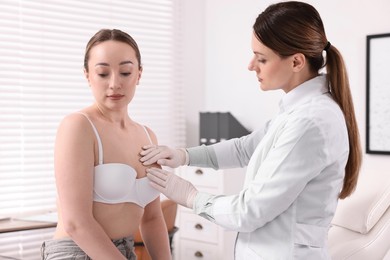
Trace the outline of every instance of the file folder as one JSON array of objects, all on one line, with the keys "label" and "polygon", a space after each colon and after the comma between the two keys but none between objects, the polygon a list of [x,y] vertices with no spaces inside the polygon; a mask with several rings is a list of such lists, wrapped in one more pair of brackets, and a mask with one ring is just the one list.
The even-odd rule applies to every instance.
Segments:
[{"label": "file folder", "polygon": [[250,133],[230,112],[200,112],[200,145],[204,144],[207,145],[214,144],[214,143],[246,135]]}]

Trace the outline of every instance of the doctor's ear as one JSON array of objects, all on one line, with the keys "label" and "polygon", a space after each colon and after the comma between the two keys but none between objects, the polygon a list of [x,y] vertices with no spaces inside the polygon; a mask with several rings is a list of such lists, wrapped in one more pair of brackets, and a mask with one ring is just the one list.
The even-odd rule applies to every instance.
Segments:
[{"label": "doctor's ear", "polygon": [[293,55],[293,70],[297,72],[299,72],[305,66],[306,62],[306,57],[301,53],[297,53]]}]

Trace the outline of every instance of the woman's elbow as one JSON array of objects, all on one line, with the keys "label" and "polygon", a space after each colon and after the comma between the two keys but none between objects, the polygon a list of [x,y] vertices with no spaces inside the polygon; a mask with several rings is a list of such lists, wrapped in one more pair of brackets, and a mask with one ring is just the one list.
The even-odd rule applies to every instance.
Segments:
[{"label": "woman's elbow", "polygon": [[71,218],[64,218],[62,221],[63,226],[65,231],[70,237],[74,237],[81,233],[80,231],[86,228],[87,228],[87,223],[91,223],[91,221],[86,220],[82,221],[84,220],[80,218],[69,217]]}]

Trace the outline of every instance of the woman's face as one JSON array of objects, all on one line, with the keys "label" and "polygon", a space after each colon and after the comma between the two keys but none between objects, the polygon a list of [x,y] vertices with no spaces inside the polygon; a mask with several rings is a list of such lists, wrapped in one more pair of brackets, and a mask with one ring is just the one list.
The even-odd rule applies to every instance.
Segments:
[{"label": "woman's face", "polygon": [[133,98],[135,93],[136,85],[138,85],[142,71],[139,66],[134,49],[130,45],[118,41],[111,40],[100,43],[92,48],[91,47],[88,64],[88,72],[84,72],[87,79],[91,87],[94,96],[98,105],[114,110],[126,108]]},{"label": "woman's face", "polygon": [[254,34],[252,34],[252,48],[254,55],[249,64],[248,69],[255,72],[259,82],[260,82],[260,88],[265,91],[270,90],[283,89],[286,93],[293,88],[292,82],[293,78],[293,73],[294,63],[293,56],[289,57],[282,58],[278,55],[272,50],[260,42]]}]

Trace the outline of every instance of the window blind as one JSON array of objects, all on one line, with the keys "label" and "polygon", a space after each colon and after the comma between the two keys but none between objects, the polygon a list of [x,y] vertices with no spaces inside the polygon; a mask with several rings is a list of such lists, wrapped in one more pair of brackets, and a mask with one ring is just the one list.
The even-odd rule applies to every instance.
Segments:
[{"label": "window blind", "polygon": [[135,38],[140,48],[144,70],[134,99],[129,107],[130,118],[150,127],[156,134],[160,143],[176,146],[183,146],[185,142],[185,129],[181,87],[180,56],[180,0],[175,0],[89,1],[59,0],[55,1],[45,0],[1,0],[0,5],[0,180],[0,216],[15,216],[55,210],[56,193],[53,166],[53,152],[56,130],[62,118],[66,115],[93,103],[92,95],[83,74],[83,61],[85,46],[90,37],[101,28],[116,28],[127,32]]},{"label": "window blind", "polygon": [[0,234],[0,259],[10,259],[33,260],[40,260],[40,249],[43,241],[51,239],[56,228],[45,228],[47,229],[42,229],[21,231],[8,233],[4,233]]}]

